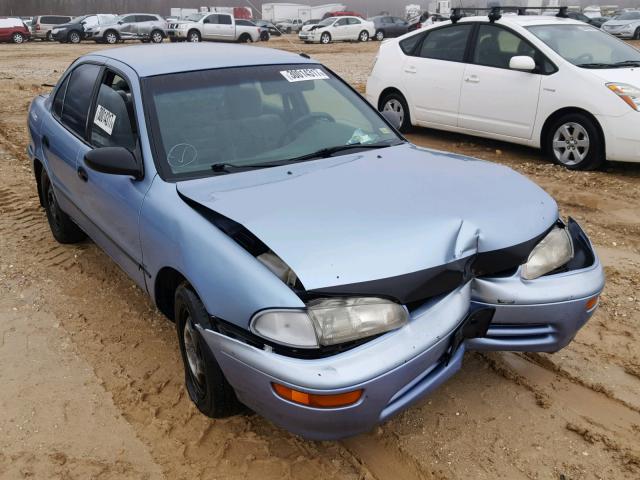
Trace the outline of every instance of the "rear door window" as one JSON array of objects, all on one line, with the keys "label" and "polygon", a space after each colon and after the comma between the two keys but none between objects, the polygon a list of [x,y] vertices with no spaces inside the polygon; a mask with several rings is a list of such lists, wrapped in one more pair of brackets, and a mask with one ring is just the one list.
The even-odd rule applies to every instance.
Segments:
[{"label": "rear door window", "polygon": [[66,91],[70,76],[69,75],[65,77],[63,82],[58,89],[53,100],[53,112],[56,117],[60,118],[62,114],[63,107]]},{"label": "rear door window", "polygon": [[64,99],[63,107],[60,118],[64,125],[79,136],[84,138],[86,130],[88,113],[91,103],[94,87],[101,68],[100,66],[93,64],[80,64],[71,74]]},{"label": "rear door window", "polygon": [[473,27],[474,26],[470,24],[450,26],[429,31],[422,43],[418,56],[425,58],[458,62],[463,62],[464,60],[469,38]]}]

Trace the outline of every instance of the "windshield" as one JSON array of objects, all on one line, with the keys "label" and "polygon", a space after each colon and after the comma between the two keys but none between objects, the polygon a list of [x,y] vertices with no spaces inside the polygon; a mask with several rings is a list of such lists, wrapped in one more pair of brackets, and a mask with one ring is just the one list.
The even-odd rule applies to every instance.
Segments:
[{"label": "windshield", "polygon": [[79,23],[83,21],[91,15],[86,15],[84,16],[76,17],[72,19],[69,23]]},{"label": "windshield", "polygon": [[193,178],[219,174],[223,165],[226,174],[244,168],[262,168],[345,153],[350,149],[385,147],[403,142],[369,104],[320,65],[303,64],[232,68],[166,75],[144,79],[143,87],[150,101],[149,108],[158,166],[165,178]]},{"label": "windshield", "polygon": [[188,21],[190,21],[197,22],[204,17],[204,14],[193,14],[186,17],[187,22]]},{"label": "windshield", "polygon": [[626,12],[615,17],[614,19],[617,20],[640,20],[640,12]]},{"label": "windshield", "polygon": [[527,27],[532,33],[565,59],[575,65],[587,68],[612,68],[624,66],[624,62],[640,62],[640,52],[622,41],[589,25],[540,25]]},{"label": "windshield", "polygon": [[323,26],[329,26],[333,24],[336,19],[335,17],[330,17],[318,23],[318,25]]}]

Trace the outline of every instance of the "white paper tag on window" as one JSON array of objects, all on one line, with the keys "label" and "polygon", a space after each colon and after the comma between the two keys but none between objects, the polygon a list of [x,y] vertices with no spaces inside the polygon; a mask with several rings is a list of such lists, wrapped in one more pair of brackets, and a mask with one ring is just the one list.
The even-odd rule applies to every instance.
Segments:
[{"label": "white paper tag on window", "polygon": [[279,72],[290,82],[296,82],[314,80],[324,80],[330,78],[320,69],[297,69],[295,70],[289,70]]},{"label": "white paper tag on window", "polygon": [[94,124],[101,128],[103,130],[109,135],[112,135],[113,129],[116,119],[116,115],[100,105],[98,105],[96,111],[94,119]]}]

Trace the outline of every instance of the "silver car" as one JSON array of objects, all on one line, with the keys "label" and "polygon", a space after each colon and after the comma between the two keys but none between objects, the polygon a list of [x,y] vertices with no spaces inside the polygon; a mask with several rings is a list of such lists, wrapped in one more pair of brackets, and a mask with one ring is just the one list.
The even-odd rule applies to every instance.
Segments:
[{"label": "silver car", "polygon": [[640,40],[640,11],[630,11],[621,14],[606,22],[602,25],[602,29],[606,32],[616,36],[620,38]]},{"label": "silver car", "polygon": [[117,17],[112,23],[101,25],[97,25],[86,30],[86,39],[102,43],[114,44],[126,40],[140,40],[145,43],[149,42],[160,43],[166,38],[166,34],[167,24],[164,18],[159,15],[153,14],[128,14]]}]

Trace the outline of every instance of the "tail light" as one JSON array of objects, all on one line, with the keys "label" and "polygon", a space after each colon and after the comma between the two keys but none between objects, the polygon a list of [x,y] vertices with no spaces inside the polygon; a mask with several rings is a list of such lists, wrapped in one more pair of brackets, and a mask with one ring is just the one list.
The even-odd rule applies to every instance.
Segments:
[{"label": "tail light", "polygon": [[40,24],[36,24],[35,29],[37,31],[39,31],[41,29],[41,25]]},{"label": "tail light", "polygon": [[420,29],[422,28],[422,24],[420,23],[419,22],[416,26],[416,29]]}]

